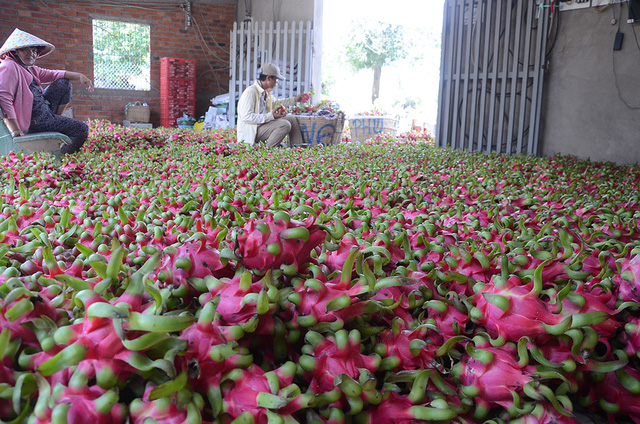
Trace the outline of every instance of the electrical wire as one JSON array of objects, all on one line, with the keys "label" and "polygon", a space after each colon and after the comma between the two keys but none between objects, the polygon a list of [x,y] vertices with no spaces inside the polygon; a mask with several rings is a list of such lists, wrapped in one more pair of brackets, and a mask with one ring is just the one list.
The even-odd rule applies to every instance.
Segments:
[{"label": "electrical wire", "polygon": [[[549,45],[545,54],[545,59],[548,59],[552,52],[554,52],[555,47],[561,27],[561,14],[556,8],[553,13],[552,20],[548,33],[547,37],[547,41]],[[566,34],[565,36],[565,42],[561,51],[563,50],[566,45]],[[550,37],[553,32],[553,38]],[[551,40],[549,44],[550,38]]]},{"label": "electrical wire", "polygon": [[[602,5],[598,4],[599,5],[593,5],[594,9],[597,13],[602,13],[608,9],[613,3],[612,4],[612,0],[608,0],[608,2],[606,5]],[[596,1],[598,0],[594,0],[592,1]]]},{"label": "electrical wire", "polygon": [[[615,49],[612,52],[612,65],[613,69],[614,81],[619,99],[622,101],[629,110],[640,110],[640,106],[633,106],[628,103],[622,96],[618,80],[616,63],[615,58]],[[631,25],[638,50],[640,51],[640,44],[638,40],[637,34],[633,25]],[[620,7],[620,21],[622,18],[622,7]]]}]

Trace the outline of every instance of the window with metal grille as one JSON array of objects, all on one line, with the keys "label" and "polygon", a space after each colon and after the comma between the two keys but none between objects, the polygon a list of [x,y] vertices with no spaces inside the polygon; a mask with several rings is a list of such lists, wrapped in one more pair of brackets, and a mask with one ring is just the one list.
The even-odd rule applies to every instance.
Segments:
[{"label": "window with metal grille", "polygon": [[150,25],[93,19],[93,26],[94,84],[96,88],[150,91]]}]

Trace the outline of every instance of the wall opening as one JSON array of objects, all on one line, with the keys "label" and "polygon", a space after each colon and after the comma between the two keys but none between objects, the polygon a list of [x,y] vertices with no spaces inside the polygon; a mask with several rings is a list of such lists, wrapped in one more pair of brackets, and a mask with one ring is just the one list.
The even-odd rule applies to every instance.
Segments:
[{"label": "wall opening", "polygon": [[125,22],[93,19],[93,48],[94,84],[96,88],[126,90],[133,90],[150,91],[150,25]]}]

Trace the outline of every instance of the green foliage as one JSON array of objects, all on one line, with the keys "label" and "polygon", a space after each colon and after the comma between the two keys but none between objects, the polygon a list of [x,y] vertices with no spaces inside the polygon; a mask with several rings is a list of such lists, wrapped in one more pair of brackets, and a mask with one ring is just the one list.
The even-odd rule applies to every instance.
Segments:
[{"label": "green foliage", "polygon": [[380,68],[385,64],[407,57],[408,52],[408,48],[406,44],[403,27],[399,25],[394,25],[389,23],[365,21],[354,22],[354,26],[350,33],[350,37],[351,43],[346,46],[347,59],[355,70]]},{"label": "green foliage", "polygon": [[94,76],[96,81],[96,88],[143,89],[148,89],[149,82],[150,56],[150,27],[146,25],[112,21],[93,20],[93,29]]}]

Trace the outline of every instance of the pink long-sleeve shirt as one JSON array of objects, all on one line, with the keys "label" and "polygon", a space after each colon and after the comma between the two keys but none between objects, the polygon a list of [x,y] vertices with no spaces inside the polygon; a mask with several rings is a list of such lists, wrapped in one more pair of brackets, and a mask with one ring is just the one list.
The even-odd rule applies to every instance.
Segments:
[{"label": "pink long-sleeve shirt", "polygon": [[45,69],[35,66],[27,69],[10,59],[0,60],[0,106],[4,118],[16,119],[21,130],[25,132],[29,130],[33,104],[33,95],[29,87],[30,83],[35,79],[38,84],[47,84],[65,77],[65,70],[51,70]]}]

